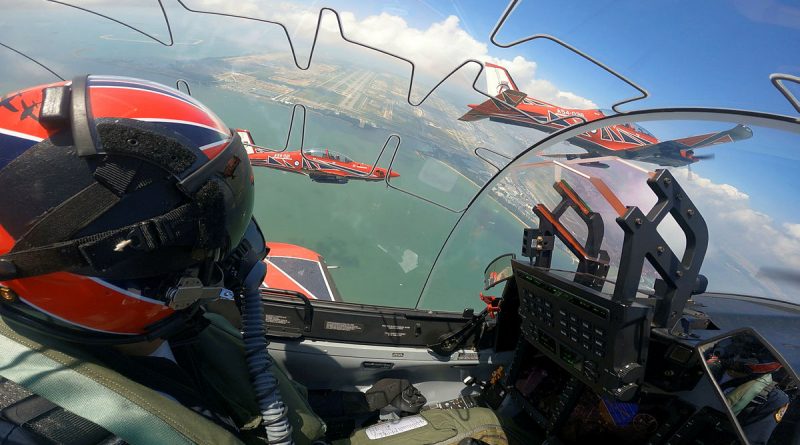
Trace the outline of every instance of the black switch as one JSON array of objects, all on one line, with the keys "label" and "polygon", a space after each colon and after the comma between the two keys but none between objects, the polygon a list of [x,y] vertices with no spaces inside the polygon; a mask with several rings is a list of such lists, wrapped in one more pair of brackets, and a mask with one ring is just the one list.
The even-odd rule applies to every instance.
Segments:
[{"label": "black switch", "polygon": [[65,86],[58,86],[43,89],[43,96],[40,111],[39,120],[44,127],[51,128],[58,128],[66,126],[70,124],[71,105],[71,92],[69,87]]}]

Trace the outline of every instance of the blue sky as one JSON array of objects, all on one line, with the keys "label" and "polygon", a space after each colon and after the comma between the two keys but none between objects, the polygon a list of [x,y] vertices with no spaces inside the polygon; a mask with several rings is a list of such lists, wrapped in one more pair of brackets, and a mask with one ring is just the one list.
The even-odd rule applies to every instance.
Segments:
[{"label": "blue sky", "polygon": [[[768,77],[773,71],[800,75],[800,3],[761,2],[664,2],[659,5],[632,0],[623,2],[521,2],[512,13],[497,37],[502,42],[509,42],[537,33],[553,34],[587,52],[649,90],[652,97],[625,109],[686,105],[739,108],[796,115],[795,111],[770,83]],[[715,181],[731,183],[751,195],[758,210],[766,212],[781,222],[796,222],[797,211],[784,203],[795,200],[795,187],[800,185],[797,172],[800,149],[792,137],[761,128],[752,140],[707,150],[719,153],[714,161],[695,166],[695,170]],[[533,41],[506,50],[490,47],[489,54],[500,56],[510,51],[537,62],[536,76],[550,80],[562,88],[582,87],[580,93],[599,104],[609,104],[637,93],[549,42]],[[421,8],[409,8],[406,2],[390,2],[369,12],[359,8],[359,14],[406,11],[405,18],[416,27],[425,28],[451,14],[460,16],[462,27],[479,40],[486,41],[505,7],[503,2],[476,1],[423,3]],[[654,125],[660,138],[683,137],[733,125],[662,123]],[[784,187],[775,187],[775,177],[781,177]],[[791,13],[799,19],[792,28]],[[594,83],[612,88],[592,88]],[[584,70],[570,69],[577,64]],[[800,88],[791,87],[800,96]]]},{"label": "blue sky", "polygon": [[[646,106],[707,104],[711,105],[750,108],[786,114],[794,111],[771,85],[767,76],[774,71],[800,75],[800,4],[770,0],[755,2],[681,2],[673,0],[656,4],[631,0],[620,2],[539,2],[521,1],[497,37],[502,41],[507,42],[538,33],[548,33],[561,38],[594,56],[650,90],[653,97]],[[361,16],[383,12],[402,15],[417,28],[425,28],[449,15],[459,16],[463,28],[479,40],[488,42],[489,35],[505,7],[504,3],[469,0],[454,2],[412,2],[407,2],[343,3]],[[543,63],[542,59],[562,59],[573,57],[554,47],[545,51],[546,42],[530,42],[514,48],[515,53],[523,55],[534,52],[544,53],[539,59],[538,73],[543,77],[565,85],[585,84],[588,76],[604,76],[599,72],[571,70],[566,63]],[[612,91],[594,90],[592,99],[599,103],[611,102],[634,92],[621,87]],[[490,54],[503,52],[498,49],[490,49]]]}]

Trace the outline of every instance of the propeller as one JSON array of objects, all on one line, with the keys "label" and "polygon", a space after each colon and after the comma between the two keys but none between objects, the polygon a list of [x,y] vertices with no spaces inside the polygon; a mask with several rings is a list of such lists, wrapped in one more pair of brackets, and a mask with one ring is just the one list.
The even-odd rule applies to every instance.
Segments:
[{"label": "propeller", "polygon": [[762,267],[757,271],[756,277],[763,277],[797,286],[800,285],[800,272],[794,269],[779,267]]},{"label": "propeller", "polygon": [[711,153],[712,154],[698,155],[693,155],[693,158],[699,160],[712,160],[715,158],[715,154]]}]

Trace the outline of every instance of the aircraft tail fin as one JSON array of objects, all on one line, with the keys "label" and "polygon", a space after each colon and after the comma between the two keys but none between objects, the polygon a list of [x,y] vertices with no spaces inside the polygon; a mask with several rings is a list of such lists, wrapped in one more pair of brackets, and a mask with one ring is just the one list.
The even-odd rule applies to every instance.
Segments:
[{"label": "aircraft tail fin", "polygon": [[674,142],[684,145],[686,149],[693,149],[706,147],[719,144],[739,141],[752,137],[752,130],[748,127],[740,124],[731,129],[715,133],[711,133],[674,140]]},{"label": "aircraft tail fin", "polygon": [[235,130],[238,134],[245,149],[248,154],[253,154],[259,152],[258,148],[255,144],[251,134],[249,130],[245,129],[241,129],[237,128]]},{"label": "aircraft tail fin", "polygon": [[507,68],[487,62],[484,64],[485,68],[485,75],[487,83],[487,93],[497,96],[503,92],[509,90],[519,91],[519,89],[507,70]]},{"label": "aircraft tail fin", "polygon": [[507,109],[510,107],[515,107],[526,98],[526,94],[519,91],[517,86],[506,69],[501,66],[486,62],[484,71],[487,83],[487,93],[494,96],[494,98],[489,99],[478,105],[468,105],[472,109],[458,119],[462,121],[474,121],[483,119],[489,117],[499,111]]}]

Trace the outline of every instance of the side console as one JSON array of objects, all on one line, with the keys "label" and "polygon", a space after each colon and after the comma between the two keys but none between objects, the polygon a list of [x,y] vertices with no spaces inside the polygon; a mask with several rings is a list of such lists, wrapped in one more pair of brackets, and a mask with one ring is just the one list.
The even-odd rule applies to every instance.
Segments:
[{"label": "side console", "polygon": [[[609,253],[602,249],[606,227],[602,215],[594,211],[567,181],[562,179],[552,185],[561,198],[552,211],[541,202],[532,208],[539,220],[539,227],[524,229],[522,253],[530,262],[512,261],[519,302],[522,339],[577,379],[600,394],[607,394],[620,401],[627,401],[635,397],[643,381],[651,327],[669,330],[676,325],[691,294],[695,288],[708,240],[707,228],[702,217],[668,170],[659,170],[645,181],[656,196],[657,202],[646,214],[636,206],[625,207],[600,178],[592,178],[591,185],[617,211],[615,221],[624,234],[618,262],[612,266]],[[668,214],[672,216],[686,235],[687,245],[682,259],[673,252],[656,229]],[[578,262],[575,272],[562,273],[550,269],[557,238]],[[645,305],[636,300],[645,262],[649,262],[656,272],[654,297]],[[562,221],[570,221],[571,227],[583,222],[586,234],[583,243]],[[618,271],[611,295],[603,292],[609,270]],[[515,357],[515,362],[523,362],[525,357]],[[570,208],[578,218],[567,215]]]},{"label": "side console", "polygon": [[521,330],[523,338],[579,380],[597,392],[608,394],[619,400],[630,400],[636,393],[644,377],[644,368],[650,331],[651,308],[635,303],[628,305],[613,301],[610,296],[545,270],[514,260],[512,264],[520,299]]}]

